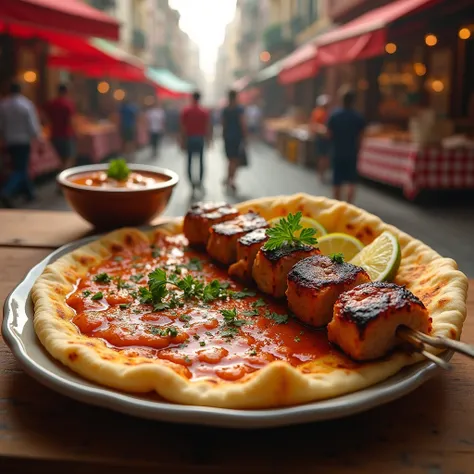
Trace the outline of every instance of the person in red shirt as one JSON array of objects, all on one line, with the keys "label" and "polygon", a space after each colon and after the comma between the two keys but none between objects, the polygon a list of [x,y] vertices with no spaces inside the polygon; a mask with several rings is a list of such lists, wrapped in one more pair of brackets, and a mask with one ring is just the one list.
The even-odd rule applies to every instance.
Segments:
[{"label": "person in red shirt", "polygon": [[58,96],[54,99],[48,102],[45,107],[45,111],[51,130],[51,141],[56,151],[62,162],[63,169],[72,166],[74,161],[74,144],[73,140],[74,136],[73,119],[75,112],[75,108],[73,103],[68,96],[68,88],[64,83],[58,86]]},{"label": "person in red shirt", "polygon": [[[197,186],[203,192],[204,160],[204,145],[212,140],[212,126],[209,112],[200,105],[201,95],[199,92],[195,92],[192,97],[192,104],[188,107],[184,108],[181,114],[180,120],[181,140],[182,147],[187,151],[188,161],[188,177],[194,192]],[[198,155],[200,166],[199,180],[197,182],[193,179],[192,164],[194,155]]]}]

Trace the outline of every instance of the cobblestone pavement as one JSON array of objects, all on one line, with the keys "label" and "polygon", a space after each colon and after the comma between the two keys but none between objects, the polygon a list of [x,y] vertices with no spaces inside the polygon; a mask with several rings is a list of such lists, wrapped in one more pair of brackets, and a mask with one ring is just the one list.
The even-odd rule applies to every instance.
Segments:
[{"label": "cobblestone pavement", "polygon": [[[455,258],[461,269],[470,276],[474,278],[474,208],[472,198],[469,203],[462,197],[449,197],[449,201],[442,197],[437,197],[438,202],[422,205],[408,202],[395,192],[381,186],[361,184],[356,199],[356,204],[428,244],[444,256]],[[221,182],[225,174],[226,161],[222,152],[222,143],[218,141],[207,151],[205,179],[205,199],[217,200],[226,200],[232,203],[263,196],[271,196],[301,192],[329,196],[331,192],[330,187],[319,183],[312,171],[284,161],[275,150],[262,143],[252,143],[249,150],[250,166],[240,172],[238,180],[238,191],[236,196],[227,196]],[[152,164],[172,169],[180,174],[182,178],[175,190],[165,215],[182,215],[193,200],[185,172],[185,160],[183,154],[172,140],[165,140],[159,157],[151,158],[149,150],[141,150],[136,157],[136,162]],[[57,194],[54,182],[50,181],[39,186],[39,198],[36,202],[23,205],[27,208],[62,210],[68,209],[67,204],[61,196]]]}]

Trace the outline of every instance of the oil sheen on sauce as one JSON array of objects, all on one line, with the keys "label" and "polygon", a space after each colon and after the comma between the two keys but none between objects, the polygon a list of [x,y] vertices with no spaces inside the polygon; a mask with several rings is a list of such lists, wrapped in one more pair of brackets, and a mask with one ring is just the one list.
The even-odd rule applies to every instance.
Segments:
[{"label": "oil sheen on sauce", "polygon": [[[285,361],[305,372],[330,372],[334,367],[351,368],[358,366],[329,343],[325,331],[308,328],[292,317],[284,318],[289,313],[284,300],[276,301],[229,278],[226,269],[213,264],[207,255],[188,248],[184,236],[167,237],[159,236],[154,246],[120,250],[78,282],[76,290],[67,298],[67,304],[75,310],[73,322],[84,335],[104,340],[108,346],[131,357],[139,356],[163,360],[181,374],[191,379],[206,378],[235,381],[277,360]],[[152,305],[140,303],[139,287],[147,287],[149,273],[157,268],[164,268],[168,274],[176,273],[182,278],[188,274],[207,283],[216,279],[233,295],[206,303],[195,298],[185,301],[183,307],[154,311]],[[245,320],[245,324],[233,328],[229,336],[229,326],[220,311],[235,309],[239,320]]]},{"label": "oil sheen on sauce", "polygon": [[168,177],[157,174],[142,172],[131,172],[127,179],[122,181],[119,181],[108,177],[106,172],[100,171],[101,172],[85,173],[73,176],[69,179],[72,183],[82,185],[82,186],[103,188],[108,189],[125,189],[134,190],[141,189],[155,185],[155,184],[167,181]]}]

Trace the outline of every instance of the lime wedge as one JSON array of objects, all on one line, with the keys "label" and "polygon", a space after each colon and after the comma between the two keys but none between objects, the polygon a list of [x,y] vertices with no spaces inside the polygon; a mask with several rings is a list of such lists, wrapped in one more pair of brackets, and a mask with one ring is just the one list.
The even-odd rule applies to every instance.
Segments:
[{"label": "lime wedge", "polygon": [[318,239],[318,247],[323,255],[330,255],[339,253],[343,254],[345,261],[349,261],[359,253],[365,246],[356,238],[350,235],[342,233],[332,233],[323,236]]},{"label": "lime wedge", "polygon": [[[326,229],[317,221],[311,218],[303,216],[300,221],[300,224],[305,228],[312,228],[316,229],[316,233],[315,237],[319,240],[320,237],[327,234]],[[272,219],[268,221],[269,226],[272,227],[280,223],[281,217],[278,217]],[[295,236],[299,236],[301,231],[295,233]]]},{"label": "lime wedge", "polygon": [[400,265],[401,257],[401,252],[399,243],[396,237],[386,230],[370,244],[363,248],[350,262],[365,269],[373,281],[391,281],[395,276]]}]

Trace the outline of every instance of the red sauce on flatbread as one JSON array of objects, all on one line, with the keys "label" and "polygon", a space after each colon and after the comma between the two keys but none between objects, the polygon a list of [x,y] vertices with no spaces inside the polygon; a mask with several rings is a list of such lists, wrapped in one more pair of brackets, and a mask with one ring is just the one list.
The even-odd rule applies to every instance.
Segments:
[{"label": "red sauce on flatbread", "polygon": [[[190,378],[208,377],[234,381],[263,367],[273,361],[283,360],[305,372],[305,365],[313,361],[321,361],[321,373],[336,367],[352,368],[358,365],[328,343],[326,331],[308,328],[289,315],[285,300],[277,301],[229,278],[227,270],[214,264],[207,255],[188,248],[184,236],[167,237],[160,235],[154,245],[122,250],[90,271],[88,275],[77,283],[76,290],[67,298],[67,304],[75,310],[73,322],[82,333],[90,337],[103,339],[111,347],[128,355],[163,359]],[[182,277],[189,275],[208,283],[216,279],[226,288],[227,297],[206,303],[194,298],[182,301],[184,306],[155,311],[152,305],[140,303],[140,288],[147,288],[148,274],[156,268],[162,268],[171,274],[175,273]],[[236,325],[227,323],[221,310],[235,311],[237,321],[244,320]]]}]

